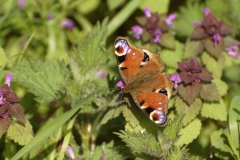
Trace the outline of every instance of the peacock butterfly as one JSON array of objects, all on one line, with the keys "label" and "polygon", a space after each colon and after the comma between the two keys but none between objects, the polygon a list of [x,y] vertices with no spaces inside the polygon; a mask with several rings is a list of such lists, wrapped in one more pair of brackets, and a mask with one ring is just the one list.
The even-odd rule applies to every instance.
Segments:
[{"label": "peacock butterfly", "polygon": [[123,93],[130,93],[134,101],[147,116],[159,126],[165,126],[168,121],[167,115],[168,107],[168,100],[170,99],[172,92],[173,84],[166,73],[163,73],[164,65],[160,59],[159,53],[158,55],[146,49],[139,48],[135,46],[129,42],[128,38],[124,37],[117,37],[115,41],[115,52],[119,70],[120,73],[125,85],[123,89]]}]

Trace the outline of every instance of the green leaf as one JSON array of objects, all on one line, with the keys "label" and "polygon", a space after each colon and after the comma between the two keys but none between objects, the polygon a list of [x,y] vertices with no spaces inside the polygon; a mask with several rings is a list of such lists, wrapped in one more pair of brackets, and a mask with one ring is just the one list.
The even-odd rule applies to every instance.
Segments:
[{"label": "green leaf", "polygon": [[124,117],[125,117],[126,121],[130,123],[130,125],[134,128],[139,125],[139,122],[135,115],[135,113],[134,115],[131,109],[132,108],[126,107],[128,106],[123,106],[122,112]]},{"label": "green leaf", "polygon": [[228,86],[226,83],[227,82],[221,81],[223,80],[217,79],[216,78],[211,81],[215,84],[220,95],[221,96],[223,96],[227,94]]},{"label": "green leaf", "polygon": [[111,119],[115,118],[119,116],[123,110],[123,108],[121,105],[120,107],[112,108],[105,114],[101,121],[101,124],[105,124]]},{"label": "green leaf", "polygon": [[139,133],[132,133],[128,131],[121,131],[118,133],[114,133],[116,134],[125,142],[128,147],[130,147],[133,153],[136,154],[144,153],[152,156],[160,158],[161,157],[165,154],[160,148],[158,143],[153,135],[148,133],[149,132]]},{"label": "green leaf", "polygon": [[0,61],[0,67],[4,67],[6,64],[8,60],[4,51],[2,47],[0,47],[0,58],[1,56]]},{"label": "green leaf", "polygon": [[217,59],[218,59],[223,55],[224,47],[224,43],[223,39],[220,39],[217,44],[218,45],[214,46],[214,41],[212,39],[208,38],[206,40],[205,38],[204,44],[205,46],[205,50],[211,55]]},{"label": "green leaf", "polygon": [[203,51],[204,47],[203,43],[201,42],[203,41],[197,41],[188,39],[186,43],[186,44],[183,55],[183,59],[188,59],[194,56],[196,56]]},{"label": "green leaf", "polygon": [[70,119],[82,106],[84,102],[85,101],[93,95],[94,94],[90,95],[77,104],[77,105],[68,111],[63,114],[59,116],[48,125],[41,130],[30,142],[16,153],[12,158],[12,160],[16,160],[21,158],[24,155],[33,149],[41,143],[50,136],[56,131]]},{"label": "green leaf", "polygon": [[149,0],[147,1],[143,1],[140,5],[139,7],[143,10],[146,7],[148,7],[152,13],[158,12],[160,14],[166,14],[168,11],[168,9],[170,1],[168,0],[154,1],[156,0]]},{"label": "green leaf", "polygon": [[175,143],[177,147],[178,146],[183,146],[185,144],[190,144],[193,140],[197,138],[200,133],[201,128],[201,124],[202,125],[200,120],[198,119],[196,119],[194,120],[186,126],[180,131],[181,136],[179,140]]},{"label": "green leaf", "polygon": [[39,60],[35,59],[31,59],[28,61],[24,61],[21,63],[15,66],[12,70],[13,76],[13,80],[18,83],[25,87],[32,93],[36,96],[37,96],[36,100],[41,103],[44,102],[49,102],[59,98],[59,91],[63,88],[62,84],[64,84],[69,75],[68,70],[63,64],[57,61],[52,61],[46,60],[46,62],[43,62]]},{"label": "green leaf", "polygon": [[176,50],[169,50],[165,49],[160,51],[159,53],[162,61],[166,66],[171,67],[175,69],[179,68],[178,67],[177,62],[178,62],[182,61],[183,47],[181,43],[177,41],[175,41],[176,48],[174,49]]},{"label": "green leaf", "polygon": [[225,62],[225,59],[223,53],[222,56],[217,60],[210,56],[207,52],[203,52],[201,55],[202,62],[205,66],[207,70],[211,72],[214,78],[220,79],[222,75],[223,70]]},{"label": "green leaf", "polygon": [[176,44],[175,46],[175,40],[173,35],[170,31],[169,33],[163,33],[161,36],[161,42],[160,42],[162,46],[163,46],[170,49],[175,49]]},{"label": "green leaf", "polygon": [[227,139],[230,146],[230,149],[226,144],[225,146],[230,153],[231,153],[234,158],[234,159],[239,160],[239,152],[237,152],[237,148],[235,148],[233,140],[234,141],[236,141],[232,139],[230,134],[227,134]]},{"label": "green leaf", "polygon": [[179,113],[179,114],[175,116],[174,120],[172,120],[170,124],[166,126],[166,127],[163,132],[164,134],[168,136],[169,139],[173,141],[177,139],[179,137],[179,133],[182,125],[183,117],[184,119],[184,115],[183,113],[185,112],[183,112]]},{"label": "green leaf", "polygon": [[212,103],[208,102],[204,102],[201,113],[202,116],[207,118],[211,118],[217,120],[226,121],[227,119],[227,113],[224,101],[222,100],[218,101],[220,102],[214,102]]},{"label": "green leaf", "polygon": [[185,112],[185,116],[183,122],[183,124],[184,126],[191,122],[199,113],[202,107],[202,103],[201,99],[198,98],[189,106],[179,97],[176,98],[176,104],[175,102],[176,109],[178,113],[183,112]]},{"label": "green leaf", "polygon": [[180,36],[188,37],[192,34],[194,27],[192,24],[194,22],[200,22],[204,15],[203,8],[204,10],[204,8],[203,4],[199,3],[193,3],[190,1],[188,1],[187,5],[183,6],[185,7],[180,7],[180,12],[176,15],[178,15],[177,19],[174,22],[174,23],[176,27],[174,28],[176,32],[177,35]]},{"label": "green leaf", "polygon": [[227,152],[227,150],[224,146],[225,143],[224,143],[226,140],[227,139],[223,137],[223,130],[221,129],[212,133],[210,138],[211,140],[211,144],[216,148],[222,151]]},{"label": "green leaf", "polygon": [[213,83],[209,83],[211,84],[203,84],[201,85],[200,96],[203,99],[209,101],[219,101],[221,98],[218,92],[216,85]]},{"label": "green leaf", "polygon": [[168,155],[167,159],[170,160],[183,160],[188,159],[188,152],[187,154],[188,149],[186,149],[186,147],[173,146],[175,147],[171,149],[169,154]]},{"label": "green leaf", "polygon": [[[231,138],[232,138],[234,147],[239,150],[240,146],[240,137],[239,139],[240,131],[240,122],[239,124],[240,116],[240,109],[239,111],[240,103],[240,96],[237,96],[236,98],[235,96],[231,102],[230,108],[229,111],[229,127]],[[240,156],[240,152],[238,152],[238,156]]]},{"label": "green leaf", "polygon": [[33,137],[33,133],[31,124],[28,121],[23,125],[16,123],[12,122],[8,129],[7,134],[7,136],[15,142],[22,146],[27,144]]}]

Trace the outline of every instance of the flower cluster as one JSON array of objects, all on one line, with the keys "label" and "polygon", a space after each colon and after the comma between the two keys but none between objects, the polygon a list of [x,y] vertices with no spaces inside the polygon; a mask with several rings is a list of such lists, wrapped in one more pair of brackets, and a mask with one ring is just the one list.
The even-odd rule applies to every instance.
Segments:
[{"label": "flower cluster", "polygon": [[9,74],[6,77],[5,84],[1,87],[0,88],[0,121],[1,125],[0,130],[1,132],[0,137],[6,132],[11,123],[11,117],[13,117],[24,124],[26,123],[26,121],[23,110],[20,104],[19,103],[20,100],[16,94],[10,90],[10,88],[12,76],[13,75]]},{"label": "flower cluster", "polygon": [[229,53],[227,54],[236,58],[238,57],[237,53],[235,52],[233,54],[233,50],[235,51],[239,50],[234,47],[236,45],[230,46],[225,46],[226,43],[224,38],[228,35],[232,28],[231,26],[227,24],[222,21],[220,21],[212,14],[208,8],[204,9],[205,16],[202,20],[201,25],[196,22],[192,23],[195,27],[191,37],[192,40],[199,40],[203,42],[201,46],[198,47],[202,50],[205,48],[205,50],[213,56],[218,59],[221,55],[221,54],[224,49]]},{"label": "flower cluster", "polygon": [[136,25],[132,27],[132,29],[134,33],[134,38],[138,39],[143,38],[141,39],[145,42],[149,42],[149,41],[156,44],[160,43],[160,36],[165,33],[169,31],[169,27],[174,28],[173,20],[176,19],[177,15],[175,14],[170,14],[165,20],[161,20],[159,14],[157,13],[151,13],[149,9],[146,7],[145,9],[144,7],[144,12],[145,16],[143,17],[138,17],[137,20],[140,25]]},{"label": "flower cluster", "polygon": [[[214,79],[213,78],[210,72],[205,69],[197,60],[195,57],[183,62],[178,62],[178,69],[177,73],[171,76],[170,78],[174,83],[174,89],[178,89],[178,93],[182,99],[188,103],[189,105],[194,102],[194,101],[199,95],[201,99],[213,100],[211,101],[216,100],[216,97],[219,98],[216,96],[211,98],[212,94],[207,97],[207,99],[205,95],[208,95],[209,91],[210,93],[212,88],[213,92],[215,92],[216,87],[210,81]],[[206,85],[208,85],[211,87],[206,87]]]}]

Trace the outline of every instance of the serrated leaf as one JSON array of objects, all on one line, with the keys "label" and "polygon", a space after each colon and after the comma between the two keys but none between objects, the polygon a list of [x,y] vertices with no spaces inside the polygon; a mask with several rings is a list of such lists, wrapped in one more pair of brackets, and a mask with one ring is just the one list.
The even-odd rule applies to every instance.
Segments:
[{"label": "serrated leaf", "polygon": [[211,118],[217,120],[226,121],[227,119],[227,113],[224,101],[222,100],[218,101],[220,102],[214,102],[212,103],[208,102],[204,102],[201,113],[202,116],[207,118]]},{"label": "serrated leaf", "polygon": [[163,132],[163,133],[169,137],[169,139],[173,141],[174,140],[176,140],[179,136],[179,132],[181,128],[183,119],[184,117],[184,112],[183,112],[179,113],[179,114],[175,116],[174,120],[172,120],[172,122],[167,126],[166,127]]},{"label": "serrated leaf", "polygon": [[194,22],[200,22],[204,15],[203,11],[204,7],[203,4],[199,3],[193,3],[189,1],[184,7],[180,7],[180,12],[176,15],[178,15],[178,18],[174,21],[175,23],[175,30],[177,33],[177,35],[181,36],[188,37],[192,34],[194,27],[192,24]]},{"label": "serrated leaf", "polygon": [[197,98],[189,107],[180,97],[177,97],[175,105],[176,107],[176,109],[178,113],[183,112],[185,112],[184,121],[183,119],[183,123],[184,127],[186,125],[194,119],[199,113],[202,107],[202,103],[201,99]]},{"label": "serrated leaf", "polygon": [[12,122],[7,132],[7,136],[15,142],[22,146],[27,144],[33,137],[33,133],[31,124],[28,121],[23,125],[16,123]]},{"label": "serrated leaf", "polygon": [[201,90],[201,84],[199,83],[193,83],[185,86],[182,84],[180,84],[178,88],[178,92],[182,99],[185,101],[190,105],[191,105],[198,96]]},{"label": "serrated leaf", "polygon": [[198,119],[196,119],[194,120],[186,126],[180,131],[181,136],[179,140],[174,144],[177,146],[183,146],[185,144],[190,144],[193,140],[197,138],[200,133],[201,127],[202,125],[200,120]]},{"label": "serrated leaf", "polygon": [[174,52],[173,50],[169,50],[165,49],[160,51],[159,53],[162,61],[166,66],[171,67],[177,69],[178,67],[177,62],[182,61],[183,47],[181,43],[177,41],[175,41],[175,45],[176,45]]},{"label": "serrated leaf", "polygon": [[196,56],[203,51],[204,47],[203,43],[201,42],[203,41],[197,41],[188,39],[186,43],[186,44],[183,55],[183,59],[188,59],[194,56]]},{"label": "serrated leaf", "polygon": [[214,46],[214,43],[212,39],[207,38],[204,43],[205,47],[205,50],[211,55],[217,59],[218,59],[222,56],[223,52],[222,54],[224,47],[224,43],[223,39],[220,39],[218,42],[216,46]]},{"label": "serrated leaf", "polygon": [[220,95],[221,96],[225,96],[223,95],[227,94],[228,86],[226,83],[227,82],[221,81],[223,80],[217,79],[215,78],[212,82],[215,84]]},{"label": "serrated leaf", "polygon": [[210,138],[211,140],[211,144],[216,148],[221,150],[222,151],[227,152],[227,150],[224,146],[226,140],[227,139],[223,137],[223,130],[221,129],[212,133]]},{"label": "serrated leaf", "polygon": [[11,123],[11,120],[9,118],[3,119],[1,117],[0,122],[0,139],[4,133],[6,133]]},{"label": "serrated leaf", "polygon": [[118,107],[110,109],[104,116],[101,121],[101,124],[105,124],[106,123],[111,119],[115,118],[120,115],[123,110],[123,109],[122,105],[121,107]]},{"label": "serrated leaf", "polygon": [[21,122],[25,124],[26,123],[25,114],[24,116],[24,111],[21,105],[17,103],[14,104],[10,107],[8,111],[10,115],[11,115]]},{"label": "serrated leaf", "polygon": [[209,101],[219,101],[221,98],[219,93],[218,92],[216,85],[213,83],[209,83],[211,84],[203,84],[201,85],[200,96],[203,99]]},{"label": "serrated leaf", "polygon": [[41,103],[42,102],[49,102],[54,100],[58,98],[59,96],[59,90],[61,90],[63,86],[61,85],[65,83],[65,81],[69,75],[68,69],[61,63],[57,61],[51,61],[47,60],[43,62],[37,59],[31,59],[28,61],[24,61],[12,69],[13,76],[13,80],[18,83],[25,87],[32,93],[36,96],[37,96],[36,100]]},{"label": "serrated leaf", "polygon": [[128,131],[122,131],[119,133],[114,133],[116,134],[125,142],[127,146],[131,148],[132,152],[135,154],[144,153],[152,156],[157,157],[159,158],[163,156],[163,154],[167,154],[163,152],[162,152],[160,147],[159,146],[158,142],[156,141],[155,137],[147,132],[141,133],[132,133]]},{"label": "serrated leaf", "polygon": [[225,59],[223,53],[222,56],[217,60],[215,59],[206,52],[203,52],[201,55],[202,62],[206,67],[207,70],[211,72],[214,78],[216,78],[220,79],[222,75],[223,67],[224,69]]},{"label": "serrated leaf", "polygon": [[133,128],[135,128],[138,124],[139,126],[139,122],[138,119],[134,116],[136,115],[132,113],[131,109],[126,106],[123,106],[122,112],[124,117],[125,117],[126,121],[128,121]]},{"label": "serrated leaf", "polygon": [[167,159],[170,160],[183,160],[188,159],[188,155],[186,147],[179,147],[173,146],[175,147],[171,149],[169,154],[168,155]]},{"label": "serrated leaf", "polygon": [[163,33],[161,36],[161,40],[160,44],[165,47],[171,49],[175,49],[175,45],[176,47],[174,36],[173,37],[172,33]]}]

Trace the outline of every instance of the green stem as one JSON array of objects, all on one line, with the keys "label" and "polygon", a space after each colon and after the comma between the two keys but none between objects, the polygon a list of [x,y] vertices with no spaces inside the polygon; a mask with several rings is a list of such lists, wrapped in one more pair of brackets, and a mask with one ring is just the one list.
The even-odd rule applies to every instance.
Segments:
[{"label": "green stem", "polygon": [[5,160],[10,160],[11,155],[10,146],[10,139],[5,136]]},{"label": "green stem", "polygon": [[108,31],[107,35],[108,37],[120,27],[131,15],[139,6],[139,4],[144,0],[131,0],[131,2],[130,0],[126,6],[125,4],[125,7],[116,15],[114,17],[109,23],[107,27]]},{"label": "green stem", "polygon": [[27,49],[29,45],[36,33],[36,29],[31,35],[23,49],[18,59],[17,63],[19,63],[22,59],[23,56],[26,51],[26,49]]}]

